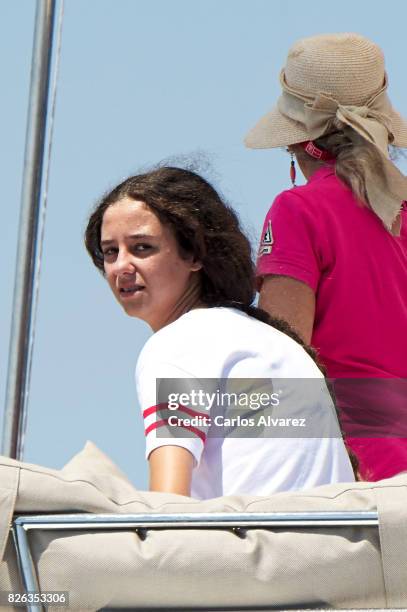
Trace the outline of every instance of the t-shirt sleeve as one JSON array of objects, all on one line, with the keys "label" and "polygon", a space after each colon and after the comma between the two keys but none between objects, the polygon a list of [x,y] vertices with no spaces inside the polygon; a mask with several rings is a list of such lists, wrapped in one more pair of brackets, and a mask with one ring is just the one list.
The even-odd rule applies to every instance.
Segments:
[{"label": "t-shirt sleeve", "polygon": [[288,276],[304,282],[316,292],[321,271],[320,255],[318,251],[319,237],[318,223],[313,212],[304,200],[298,195],[290,190],[279,195],[275,200],[265,218],[257,260],[257,276],[261,278],[267,275],[274,274]]},{"label": "t-shirt sleeve", "polygon": [[197,403],[195,391],[200,388],[200,382],[189,373],[173,364],[153,361],[136,370],[136,384],[139,403],[143,419],[146,442],[146,460],[154,449],[162,446],[173,445],[185,448],[190,451],[195,460],[195,467],[199,464],[206,439],[210,421],[209,412],[204,405]]}]

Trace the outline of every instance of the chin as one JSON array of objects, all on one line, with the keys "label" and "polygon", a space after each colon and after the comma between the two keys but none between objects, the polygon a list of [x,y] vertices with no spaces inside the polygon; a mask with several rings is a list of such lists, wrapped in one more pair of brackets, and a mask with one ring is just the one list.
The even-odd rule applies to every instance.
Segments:
[{"label": "chin", "polygon": [[137,307],[131,304],[125,303],[124,303],[120,300],[118,300],[120,305],[124,311],[127,315],[132,317],[139,318],[140,312],[140,307],[137,308]]},{"label": "chin", "polygon": [[139,309],[133,308],[129,306],[123,306],[123,309],[127,315],[133,318],[137,318],[143,320],[144,320],[144,317],[140,316],[140,312]]}]

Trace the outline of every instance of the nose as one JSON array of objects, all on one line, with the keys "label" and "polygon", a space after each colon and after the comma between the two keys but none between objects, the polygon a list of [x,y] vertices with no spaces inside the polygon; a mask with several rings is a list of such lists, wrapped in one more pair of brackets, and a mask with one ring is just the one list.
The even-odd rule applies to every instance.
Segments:
[{"label": "nose", "polygon": [[135,270],[134,260],[131,253],[126,249],[120,249],[115,262],[114,269],[116,276],[119,276],[127,274],[134,274]]}]

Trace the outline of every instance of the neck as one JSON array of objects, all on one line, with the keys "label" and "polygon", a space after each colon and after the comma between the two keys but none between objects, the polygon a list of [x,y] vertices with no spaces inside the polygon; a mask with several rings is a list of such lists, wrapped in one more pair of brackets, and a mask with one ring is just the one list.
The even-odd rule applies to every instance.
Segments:
[{"label": "neck", "polygon": [[307,180],[320,168],[326,166],[326,162],[315,159],[306,152],[301,144],[296,144],[288,147],[288,150],[294,154],[298,165],[302,173]]},{"label": "neck", "polygon": [[305,159],[298,156],[297,161],[302,173],[307,180],[319,169],[327,165],[326,163],[310,159]]},{"label": "neck", "polygon": [[205,307],[201,299],[201,286],[199,274],[193,273],[191,281],[185,291],[175,305],[166,318],[159,326],[154,326],[153,331],[155,332],[176,320],[184,314],[189,311],[199,307]]}]

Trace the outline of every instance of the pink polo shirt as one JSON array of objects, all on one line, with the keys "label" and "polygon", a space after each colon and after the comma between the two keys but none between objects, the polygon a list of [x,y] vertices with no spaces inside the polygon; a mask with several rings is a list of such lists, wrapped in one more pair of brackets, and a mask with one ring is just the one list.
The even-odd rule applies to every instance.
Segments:
[{"label": "pink polo shirt", "polygon": [[[338,402],[342,408],[344,431],[355,439],[348,441],[360,458],[362,474],[372,480],[384,478],[407,469],[407,391],[407,211],[403,210],[401,235],[397,237],[390,234],[371,210],[357,201],[350,190],[339,181],[332,165],[316,171],[305,186],[297,187],[281,193],[275,200],[265,219],[258,261],[258,275],[278,274],[292,277],[309,285],[316,294],[315,320],[311,344],[317,349],[321,362],[326,366],[329,378],[338,378]],[[367,378],[386,379],[406,379],[394,381],[389,389],[389,381],[362,382]],[[361,434],[361,418],[366,427]],[[343,379],[360,379],[346,383]]]}]

